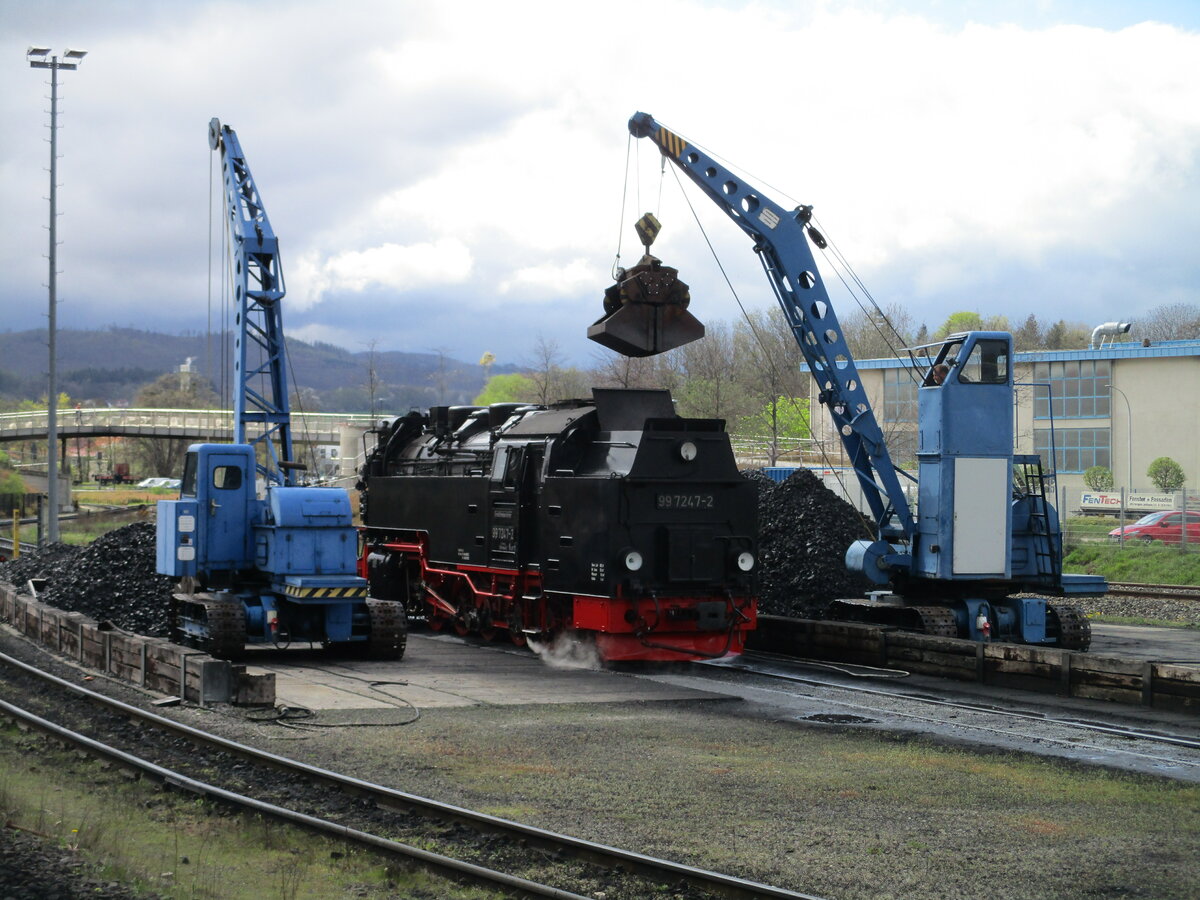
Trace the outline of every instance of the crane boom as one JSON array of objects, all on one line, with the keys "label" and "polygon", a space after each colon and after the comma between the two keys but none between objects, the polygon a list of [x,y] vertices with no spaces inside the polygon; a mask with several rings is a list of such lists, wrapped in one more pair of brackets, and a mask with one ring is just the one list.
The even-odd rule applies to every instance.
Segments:
[{"label": "crane boom", "polygon": [[294,456],[281,308],[285,288],[277,239],[234,129],[214,118],[209,122],[209,146],[221,156],[225,205],[238,324],[235,353],[234,443],[261,445],[266,453],[257,453],[258,471],[269,483],[292,486],[297,467]]},{"label": "crane boom", "polygon": [[811,250],[809,240],[822,249],[827,242],[811,224],[811,206],[788,211],[707,154],[661,125],[650,115],[639,111],[629,121],[629,131],[635,138],[649,137],[658,145],[664,157],[679,168],[751,238],[788,324],[820,388],[819,399],[828,409],[878,528],[877,539],[911,540],[915,530],[914,521],[897,474]]}]

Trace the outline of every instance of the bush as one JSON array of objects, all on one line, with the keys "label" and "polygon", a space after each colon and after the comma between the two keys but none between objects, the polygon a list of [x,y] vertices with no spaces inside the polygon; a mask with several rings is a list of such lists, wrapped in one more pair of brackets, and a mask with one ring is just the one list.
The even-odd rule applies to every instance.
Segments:
[{"label": "bush", "polygon": [[1083,475],[1083,479],[1085,486],[1094,491],[1109,491],[1113,489],[1114,481],[1112,473],[1109,468],[1102,466],[1092,466],[1085,471]]},{"label": "bush", "polygon": [[1165,493],[1175,492],[1181,489],[1186,479],[1181,466],[1175,461],[1168,457],[1159,457],[1154,460],[1147,469],[1147,474],[1158,489]]}]

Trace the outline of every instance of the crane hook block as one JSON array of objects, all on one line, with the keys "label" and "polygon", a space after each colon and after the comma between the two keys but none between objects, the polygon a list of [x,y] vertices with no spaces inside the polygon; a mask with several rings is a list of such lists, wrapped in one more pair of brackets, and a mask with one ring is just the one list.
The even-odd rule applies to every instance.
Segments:
[{"label": "crane hook block", "polygon": [[588,328],[588,338],[627,357],[645,357],[659,354],[699,339],[705,335],[704,325],[686,310],[691,298],[688,285],[680,280],[676,269],[662,265],[660,260],[647,253],[637,265],[620,273],[618,281],[606,290],[604,300],[604,315]]},{"label": "crane hook block", "polygon": [[647,212],[635,223],[635,230],[647,253],[649,252],[649,248],[653,243],[661,229],[661,225],[655,216],[651,213]]}]

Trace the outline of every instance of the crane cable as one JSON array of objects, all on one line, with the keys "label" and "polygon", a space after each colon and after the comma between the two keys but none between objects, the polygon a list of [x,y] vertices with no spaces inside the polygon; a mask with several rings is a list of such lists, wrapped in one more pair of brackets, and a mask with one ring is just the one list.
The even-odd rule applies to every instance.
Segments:
[{"label": "crane cable", "polygon": [[[673,167],[672,172],[705,242],[720,272],[736,302],[759,347],[776,383],[780,383],[780,378],[773,355],[768,351],[762,336],[750,317],[727,273],[687,193],[684,189],[678,173]],[[813,443],[817,448],[826,467],[832,471],[847,498],[849,494],[841,474],[830,458],[823,443],[814,439]],[[787,397],[788,401],[797,414],[809,421],[810,436],[812,432],[811,412],[802,409],[795,397]],[[874,529],[857,505],[851,504],[867,534],[874,535]]]},{"label": "crane cable", "polygon": [[[870,325],[875,329],[895,359],[905,363],[905,358],[880,327],[879,323],[843,276],[839,266],[845,270],[869,301],[870,305],[878,315],[878,320],[882,321],[902,346],[908,342],[899,332],[845,257],[829,237],[829,233],[821,223],[814,218],[814,223],[825,237],[829,248],[833,251],[832,257],[828,249],[823,252],[825,257]],[[758,183],[795,206],[800,206],[799,202],[786,191],[777,187],[767,180],[733,163],[679,132],[672,129],[674,133],[693,146],[703,150],[707,155],[723,164],[726,168],[743,173],[751,181]],[[920,382],[912,368],[907,367],[909,376],[916,384]]]},{"label": "crane cable", "polygon": [[[826,258],[859,308],[884,339],[885,343],[897,359],[904,361],[889,339],[881,331],[873,316],[869,313],[853,288],[842,274],[841,267],[850,273],[851,278],[869,299],[871,305],[896,336],[903,339],[845,258],[835,247],[835,254],[832,258],[826,253]],[[680,189],[712,255],[739,307],[772,372],[773,378],[778,378],[773,359],[756,327],[755,327],[731,282],[706,232],[686,191],[684,190],[678,174],[673,166],[672,170]],[[753,174],[730,163],[679,132],[674,132],[690,144],[702,149],[709,155],[722,162],[730,169],[741,171],[795,203],[788,193],[773,187],[765,180],[754,178]],[[823,443],[814,441],[827,468],[831,470],[846,496],[850,496],[844,479],[832,461]],[[866,532],[873,535],[874,530],[862,512],[856,505],[855,510]],[[805,412],[799,408],[795,398],[788,397],[789,402],[799,415],[804,416]],[[905,366],[911,380],[917,381],[912,366]],[[886,495],[876,482],[876,489]],[[810,418],[810,430],[811,435],[811,416]]]}]

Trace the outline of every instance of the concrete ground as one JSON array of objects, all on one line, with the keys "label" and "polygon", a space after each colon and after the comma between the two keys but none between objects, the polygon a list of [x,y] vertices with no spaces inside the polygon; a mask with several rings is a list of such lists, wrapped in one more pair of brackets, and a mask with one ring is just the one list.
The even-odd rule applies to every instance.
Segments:
[{"label": "concrete ground", "polygon": [[662,702],[687,700],[722,699],[721,695],[691,688],[658,683],[623,673],[592,668],[590,660],[571,660],[551,665],[527,650],[497,645],[475,645],[458,638],[423,633],[410,635],[405,656],[401,661],[348,660],[305,649],[248,651],[246,663],[254,668],[276,674],[276,705],[319,710],[356,710],[408,706],[424,709],[455,707],[627,702]]},{"label": "concrete ground", "polygon": [[[317,710],[353,710],[413,707],[423,709],[497,705],[504,706],[581,703],[656,702],[721,699],[721,694],[639,677],[631,673],[598,669],[589,659],[558,658],[549,663],[533,653],[501,644],[476,645],[452,636],[410,633],[406,655],[399,662],[340,659],[317,650],[294,648],[286,650],[250,648],[246,662],[254,668],[276,674],[276,705]],[[1200,630],[1093,624],[1092,653],[1200,666]]]},{"label": "concrete ground", "polygon": [[1090,652],[1100,654],[1167,663],[1190,665],[1200,665],[1200,630],[1192,628],[1171,628],[1119,625],[1092,623],[1093,638]]}]

